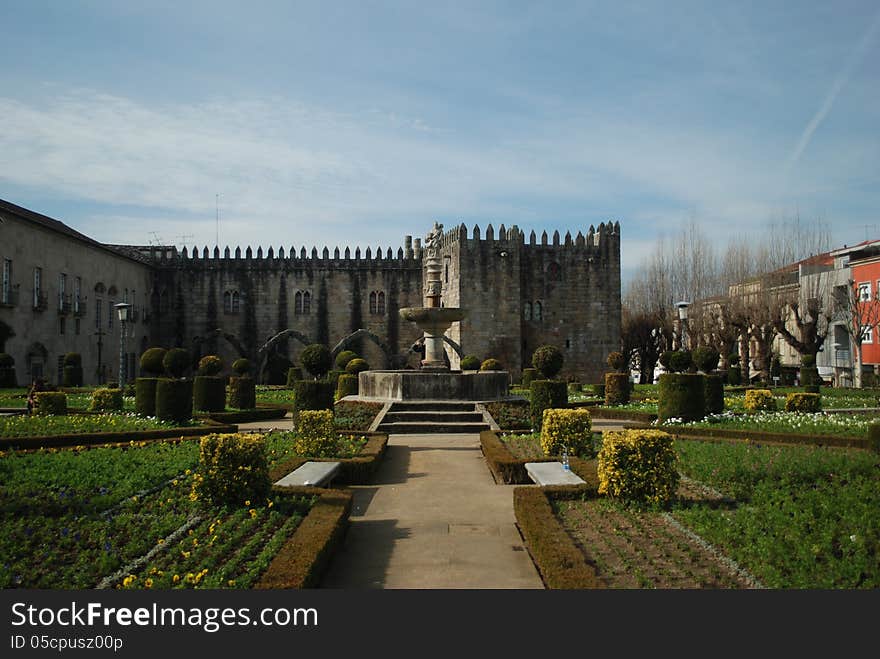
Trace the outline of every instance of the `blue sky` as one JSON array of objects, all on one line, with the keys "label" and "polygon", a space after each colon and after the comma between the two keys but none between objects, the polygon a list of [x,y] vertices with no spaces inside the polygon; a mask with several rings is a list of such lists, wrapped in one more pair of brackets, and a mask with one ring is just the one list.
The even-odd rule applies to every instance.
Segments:
[{"label": "blue sky", "polygon": [[152,241],[202,246],[215,244],[218,193],[222,245],[399,247],[405,234],[424,236],[434,222],[506,226],[573,233],[608,219],[621,221],[625,274],[642,260],[658,235],[694,218],[718,242],[792,216],[828,223],[835,245],[880,237],[880,6],[875,2],[335,2],[139,2],[0,0],[0,82],[0,197],[52,216],[101,241],[146,244]]}]

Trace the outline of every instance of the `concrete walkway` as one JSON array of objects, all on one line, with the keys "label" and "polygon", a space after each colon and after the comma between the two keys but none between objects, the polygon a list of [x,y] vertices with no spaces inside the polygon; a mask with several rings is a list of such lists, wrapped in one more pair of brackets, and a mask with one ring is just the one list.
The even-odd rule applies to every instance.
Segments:
[{"label": "concrete walkway", "polygon": [[482,456],[478,435],[391,435],[388,449],[372,485],[353,487],[354,499],[350,525],[343,548],[335,556],[322,583],[323,588],[461,589],[539,589],[544,587],[515,526],[511,486],[496,485]]}]

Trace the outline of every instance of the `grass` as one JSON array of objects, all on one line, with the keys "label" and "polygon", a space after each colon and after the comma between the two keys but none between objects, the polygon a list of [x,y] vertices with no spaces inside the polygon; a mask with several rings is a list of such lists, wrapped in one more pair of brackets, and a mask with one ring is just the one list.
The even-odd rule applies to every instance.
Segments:
[{"label": "grass", "polygon": [[100,432],[125,432],[174,428],[175,424],[158,420],[151,417],[140,417],[132,413],[39,416],[16,415],[0,416],[0,437],[8,438],[78,434]]},{"label": "grass", "polygon": [[733,415],[729,412],[721,415],[709,415],[704,420],[680,424],[668,422],[659,426],[674,432],[676,426],[696,428],[717,428],[800,434],[815,434],[850,437],[866,436],[868,424],[876,418],[868,415],[848,416],[837,414],[781,412],[759,412],[751,414]]},{"label": "grass", "polygon": [[[533,459],[546,458],[540,443],[540,433],[531,433],[529,434],[508,434],[500,435],[500,439],[505,446],[515,458],[528,460]],[[601,444],[601,434],[597,433],[593,433],[593,444],[597,449]],[[586,459],[592,459],[595,455],[589,454],[577,456]]]}]

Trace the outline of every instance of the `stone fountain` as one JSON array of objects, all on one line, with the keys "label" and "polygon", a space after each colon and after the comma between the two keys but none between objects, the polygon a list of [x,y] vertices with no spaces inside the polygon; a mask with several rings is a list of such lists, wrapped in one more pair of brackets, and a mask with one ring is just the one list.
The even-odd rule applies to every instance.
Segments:
[{"label": "stone fountain", "polygon": [[470,372],[451,371],[446,364],[444,342],[444,334],[454,323],[462,320],[466,314],[463,309],[442,306],[442,260],[440,254],[442,234],[442,224],[435,223],[425,242],[424,257],[425,301],[423,307],[408,307],[398,310],[402,319],[415,323],[424,333],[425,354],[419,370],[370,371],[359,373],[359,398],[370,400],[443,400],[486,401],[507,398],[509,373],[505,371]]}]

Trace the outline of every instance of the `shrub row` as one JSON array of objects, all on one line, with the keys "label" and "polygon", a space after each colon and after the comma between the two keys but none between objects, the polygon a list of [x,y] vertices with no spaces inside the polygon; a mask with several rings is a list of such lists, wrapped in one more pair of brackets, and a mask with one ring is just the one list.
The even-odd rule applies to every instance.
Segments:
[{"label": "shrub row", "polygon": [[67,414],[67,397],[64,392],[38,392],[34,394],[35,401],[33,411],[34,414],[41,415],[62,415]]},{"label": "shrub row", "polygon": [[287,412],[287,408],[280,406],[271,406],[228,412],[215,412],[204,415],[210,419],[217,422],[229,424],[244,423],[256,421],[271,420],[284,418]]},{"label": "shrub row", "polygon": [[343,542],[348,525],[352,502],[352,493],[343,491],[312,488],[285,488],[275,487],[276,491],[283,491],[298,494],[315,494],[320,496],[292,536],[272,560],[265,572],[254,586],[255,589],[298,589],[318,587],[331,559]]},{"label": "shrub row", "polygon": [[98,388],[92,393],[88,410],[94,412],[101,412],[120,411],[124,409],[124,404],[122,390],[117,388]]},{"label": "shrub row", "polygon": [[197,437],[213,433],[235,433],[239,428],[235,425],[226,425],[213,423],[205,426],[185,427],[164,429],[118,432],[82,433],[74,433],[67,435],[33,436],[21,438],[0,438],[0,450],[14,449],[27,450],[43,448],[54,448],[76,446],[93,446],[107,444],[126,444],[131,442],[167,440],[168,439]]},{"label": "shrub row", "polygon": [[790,433],[777,433],[765,431],[715,428],[704,428],[682,427],[676,426],[668,430],[681,439],[736,441],[750,441],[756,443],[764,443],[809,445],[864,449],[869,448],[869,441],[864,437],[853,437],[825,435],[801,435]]},{"label": "shrub row", "polygon": [[296,420],[296,431],[294,443],[296,452],[301,455],[320,458],[329,457],[335,452],[337,443],[337,433],[334,426],[332,409],[330,410],[301,410]]},{"label": "shrub row", "polygon": [[237,377],[233,376],[229,380],[228,406],[232,408],[242,410],[253,410],[256,406],[256,400],[255,381],[252,377],[246,376],[241,376]]},{"label": "shrub row", "polygon": [[514,510],[518,525],[529,548],[532,557],[547,587],[553,589],[592,589],[605,587],[598,577],[594,568],[587,563],[583,554],[566,531],[555,515],[547,495],[542,488],[519,487],[514,489]]},{"label": "shrub row", "polygon": [[785,411],[788,412],[814,413],[821,411],[821,395],[817,393],[790,393],[786,396]]},{"label": "shrub row", "polygon": [[[225,378],[215,375],[197,375],[193,381],[193,407],[195,411],[216,412],[221,412],[225,410],[226,404],[226,387]],[[205,366],[209,371],[216,366],[212,361]],[[209,358],[205,357],[202,362]]]},{"label": "shrub row", "polygon": [[764,389],[753,389],[746,391],[744,405],[746,412],[771,411],[777,410],[776,400],[771,391]]},{"label": "shrub row", "polygon": [[599,407],[589,407],[593,419],[612,419],[629,420],[644,423],[651,423],[657,419],[657,415],[649,412],[642,412]]}]

